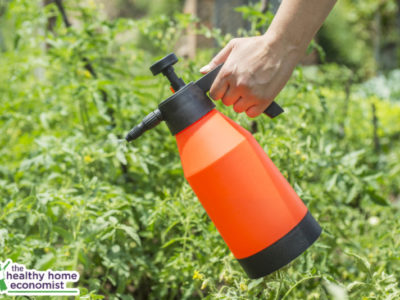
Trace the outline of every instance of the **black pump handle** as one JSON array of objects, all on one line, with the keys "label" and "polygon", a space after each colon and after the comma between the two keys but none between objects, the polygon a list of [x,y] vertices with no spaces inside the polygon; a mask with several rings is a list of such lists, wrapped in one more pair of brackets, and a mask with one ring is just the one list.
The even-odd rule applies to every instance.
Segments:
[{"label": "black pump handle", "polygon": [[177,76],[177,75],[174,70],[173,65],[178,62],[178,59],[174,53],[170,53],[170,54],[161,59],[153,64],[150,68],[151,71],[154,76],[158,75],[160,73],[167,77],[171,84],[172,88],[176,91],[185,86],[185,84],[183,80]]},{"label": "black pump handle", "polygon": [[[196,85],[198,85],[204,92],[208,92],[210,89],[214,81],[223,65],[223,63],[221,64],[198,80],[196,81]],[[276,103],[274,100],[267,108],[263,113],[267,115],[271,118],[273,118],[284,112],[283,108]]]}]

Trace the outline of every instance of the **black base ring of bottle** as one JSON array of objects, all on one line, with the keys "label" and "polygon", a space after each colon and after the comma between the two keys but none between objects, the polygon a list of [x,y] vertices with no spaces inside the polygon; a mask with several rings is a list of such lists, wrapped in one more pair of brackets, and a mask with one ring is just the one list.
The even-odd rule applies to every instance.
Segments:
[{"label": "black base ring of bottle", "polygon": [[311,246],[320,235],[322,230],[318,223],[308,210],[305,217],[288,233],[276,242],[268,247],[253,255],[242,259],[238,259],[240,264],[250,278],[254,279],[265,276],[281,268],[293,260],[306,250],[310,246]]}]

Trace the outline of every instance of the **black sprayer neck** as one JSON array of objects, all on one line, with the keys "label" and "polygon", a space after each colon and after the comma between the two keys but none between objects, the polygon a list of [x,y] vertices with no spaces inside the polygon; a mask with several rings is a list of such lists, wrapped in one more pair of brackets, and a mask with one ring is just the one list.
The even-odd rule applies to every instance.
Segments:
[{"label": "black sprayer neck", "polygon": [[167,77],[168,80],[170,81],[171,85],[175,92],[185,86],[185,84],[183,80],[177,76],[178,75],[174,72],[174,68],[171,66],[169,66],[162,71],[162,74]]}]

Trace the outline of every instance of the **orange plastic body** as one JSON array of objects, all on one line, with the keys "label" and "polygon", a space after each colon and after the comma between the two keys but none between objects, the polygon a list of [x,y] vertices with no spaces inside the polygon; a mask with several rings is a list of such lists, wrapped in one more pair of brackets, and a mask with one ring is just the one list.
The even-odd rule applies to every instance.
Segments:
[{"label": "orange plastic body", "polygon": [[185,176],[197,196],[226,243],[236,258],[240,259],[248,257],[266,248],[284,236],[300,222],[307,212],[307,208],[261,147],[249,132],[230,119],[214,109],[198,121],[176,135],[177,143]]}]

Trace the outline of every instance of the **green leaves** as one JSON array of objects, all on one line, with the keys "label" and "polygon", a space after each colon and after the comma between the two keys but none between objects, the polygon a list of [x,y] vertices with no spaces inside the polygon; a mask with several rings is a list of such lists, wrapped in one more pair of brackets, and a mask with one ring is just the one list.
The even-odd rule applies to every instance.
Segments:
[{"label": "green leaves", "polygon": [[[400,291],[396,279],[400,273],[399,256],[400,145],[396,139],[400,110],[397,104],[377,98],[371,83],[356,86],[349,90],[366,89],[364,93],[351,93],[346,99],[345,86],[353,72],[342,66],[325,64],[312,67],[298,68],[278,99],[287,112],[273,121],[262,117],[252,120],[217,102],[217,108],[247,129],[256,121],[258,129],[254,136],[299,195],[324,229],[318,242],[286,267],[262,279],[248,279],[218,233],[183,176],[175,141],[164,123],[128,145],[121,141],[129,129],[170,94],[165,80],[153,77],[147,68],[158,58],[171,51],[176,40],[194,20],[188,15],[169,17],[157,15],[152,18],[103,20],[96,7],[84,1],[63,1],[79,25],[66,30],[58,18],[53,31],[41,36],[49,17],[55,13],[49,6],[44,10],[32,0],[10,1],[7,17],[15,32],[18,48],[12,48],[12,40],[7,40],[8,50],[0,55],[0,91],[3,98],[0,107],[0,228],[1,261],[8,257],[32,267],[79,271],[81,296],[93,299],[243,299],[361,299],[365,296],[380,299],[398,299]],[[200,51],[195,61],[182,60],[175,68],[187,81],[199,78],[198,68],[210,60],[212,54],[210,50]],[[272,20],[271,14],[261,14],[256,7],[238,8],[253,24],[249,35],[258,32]],[[374,151],[370,107],[372,101],[376,103],[381,147],[380,153]],[[220,35],[216,29],[204,30],[222,44],[231,37]],[[87,69],[83,56],[89,60],[96,72],[96,78]],[[392,73],[389,86],[396,84],[397,73]],[[380,85],[374,87],[385,95]],[[107,102],[103,97],[102,91],[107,93]]]},{"label": "green leaves", "polygon": [[358,266],[360,269],[362,271],[366,273],[370,276],[372,275],[371,269],[371,265],[370,264],[366,258],[354,253],[350,252],[346,252],[346,254],[355,258]]},{"label": "green leaves", "polygon": [[132,227],[127,226],[123,224],[122,224],[117,227],[117,228],[122,230],[131,238],[140,246],[141,246],[141,241],[138,234],[136,232]]}]

